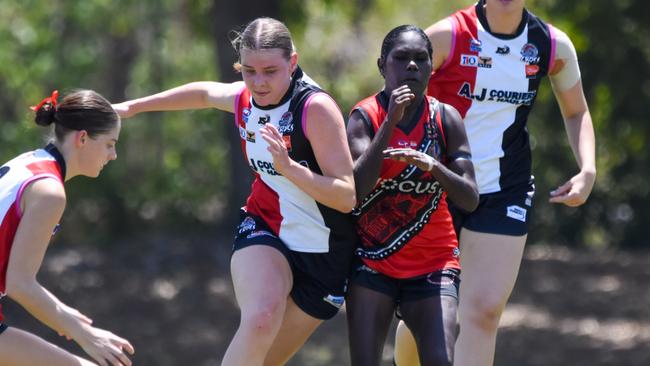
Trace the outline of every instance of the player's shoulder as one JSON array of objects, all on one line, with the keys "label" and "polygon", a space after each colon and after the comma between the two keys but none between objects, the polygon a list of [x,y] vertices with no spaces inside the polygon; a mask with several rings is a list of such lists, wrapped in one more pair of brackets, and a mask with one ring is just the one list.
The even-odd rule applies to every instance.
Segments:
[{"label": "player's shoulder", "polygon": [[453,30],[452,21],[448,18],[443,18],[425,29],[425,32],[432,41],[441,39],[445,39],[451,37]]},{"label": "player's shoulder", "polygon": [[314,118],[326,122],[343,123],[342,113],[336,101],[328,94],[322,91],[316,91],[311,96],[308,103],[305,106],[308,120]]},{"label": "player's shoulder", "polygon": [[554,26],[549,24],[548,26],[552,33],[555,45],[555,60],[573,60],[577,59],[576,49],[573,43],[567,33],[558,28]]},{"label": "player's shoulder", "polygon": [[368,96],[358,101],[355,105],[355,107],[372,108],[380,105],[379,101],[378,100],[378,94],[375,94]]},{"label": "player's shoulder", "polygon": [[37,207],[57,211],[61,211],[65,208],[66,202],[66,194],[63,186],[61,182],[51,177],[44,178],[33,181],[25,188],[23,195]]},{"label": "player's shoulder", "polygon": [[447,129],[451,127],[456,125],[460,126],[463,124],[463,120],[461,116],[459,111],[452,105],[447,103],[438,103],[439,112],[443,114],[442,115],[443,128]]},{"label": "player's shoulder", "polygon": [[557,47],[561,47],[574,48],[573,43],[567,33],[559,28],[553,25],[549,24],[549,28],[550,28],[556,43]]}]

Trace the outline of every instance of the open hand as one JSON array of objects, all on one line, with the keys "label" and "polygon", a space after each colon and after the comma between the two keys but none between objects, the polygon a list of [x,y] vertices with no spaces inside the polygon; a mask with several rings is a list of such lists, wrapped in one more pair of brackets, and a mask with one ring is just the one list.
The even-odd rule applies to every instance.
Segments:
[{"label": "open hand", "polygon": [[131,362],[125,353],[134,354],[134,347],[126,340],[108,331],[85,324],[81,326],[84,329],[82,337],[76,340],[83,349],[89,355],[101,366],[131,366]]}]

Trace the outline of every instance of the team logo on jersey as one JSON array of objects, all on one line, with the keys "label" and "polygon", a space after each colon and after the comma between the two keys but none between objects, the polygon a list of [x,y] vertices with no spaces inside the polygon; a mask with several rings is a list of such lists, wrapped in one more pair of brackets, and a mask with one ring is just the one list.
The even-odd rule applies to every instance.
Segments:
[{"label": "team logo on jersey", "polygon": [[291,134],[293,131],[294,126],[292,122],[293,122],[293,117],[292,112],[288,111],[284,113],[279,121],[279,125],[278,130],[281,134],[285,135],[286,134]]},{"label": "team logo on jersey", "polygon": [[240,126],[239,127],[240,136],[242,140],[246,140],[247,134],[247,130],[244,128]]},{"label": "team logo on jersey", "polygon": [[244,108],[242,112],[242,119],[246,125],[246,123],[248,123],[250,115],[251,115],[251,110],[248,108]]},{"label": "team logo on jersey", "polygon": [[461,54],[460,64],[461,66],[472,67],[477,67],[478,63],[478,56],[474,55]]},{"label": "team logo on jersey", "polygon": [[526,43],[522,48],[520,52],[521,56],[522,56],[520,60],[528,64],[536,64],[539,62],[540,58],[538,55],[539,53],[537,48],[534,44],[530,43]]},{"label": "team logo on jersey", "polygon": [[482,46],[482,41],[474,39],[471,39],[470,42],[470,51],[473,52],[480,52],[482,51],[481,44]]},{"label": "team logo on jersey", "polygon": [[479,56],[478,59],[478,65],[476,66],[483,68],[492,68],[492,58],[490,57],[485,57]]},{"label": "team logo on jersey", "polygon": [[461,57],[460,64],[463,66],[469,67],[492,68],[492,57],[487,57],[472,55],[462,54]]},{"label": "team logo on jersey", "polygon": [[259,117],[258,124],[263,125],[270,122],[270,115],[266,114],[264,115]]},{"label": "team logo on jersey", "polygon": [[255,132],[253,131],[245,130],[246,136],[245,138],[247,142],[255,143]]},{"label": "team logo on jersey", "polygon": [[239,234],[243,234],[245,232],[255,230],[256,226],[255,220],[252,217],[248,216],[239,224],[238,231]]},{"label": "team logo on jersey", "polygon": [[503,55],[507,55],[510,53],[510,49],[508,45],[501,47],[497,47],[496,52],[496,54]]},{"label": "team logo on jersey", "polygon": [[458,258],[460,255],[460,249],[458,247],[454,247],[456,248],[453,248],[453,250],[452,254],[454,258]]},{"label": "team logo on jersey", "polygon": [[336,296],[329,294],[323,298],[324,301],[337,308],[338,309],[342,307],[344,303],[344,297],[342,296]]},{"label": "team logo on jersey", "polygon": [[527,211],[526,209],[516,205],[511,205],[513,206],[508,206],[506,212],[507,217],[513,218],[513,219],[524,222],[526,221],[526,217]]},{"label": "team logo on jersey", "polygon": [[536,78],[537,74],[538,73],[540,69],[538,65],[534,64],[533,65],[527,64],[525,66],[526,77],[527,79],[531,79]]},{"label": "team logo on jersey", "polygon": [[10,167],[6,166],[5,166],[4,166],[0,168],[0,178],[2,178],[8,171],[9,173]]}]

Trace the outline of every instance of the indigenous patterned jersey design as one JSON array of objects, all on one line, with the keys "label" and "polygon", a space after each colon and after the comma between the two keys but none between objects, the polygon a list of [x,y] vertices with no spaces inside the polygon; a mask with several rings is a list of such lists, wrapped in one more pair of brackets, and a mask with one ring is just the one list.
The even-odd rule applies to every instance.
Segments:
[{"label": "indigenous patterned jersey design", "polygon": [[[52,178],[63,184],[65,173],[65,164],[62,157],[53,145],[49,145],[44,149],[40,149],[22,154],[0,167],[0,216],[2,220],[0,226],[0,299],[6,294],[6,275],[9,258],[14,238],[22,216],[20,205],[22,195],[26,187],[31,183],[39,179]],[[0,310],[0,322],[4,319]]]},{"label": "indigenous patterned jersey design", "polygon": [[251,193],[247,200],[245,210],[263,219],[272,231],[292,250],[300,252],[323,253],[331,251],[334,245],[352,248],[355,240],[353,223],[350,216],[320,204],[298,187],[275,170],[272,156],[267,149],[268,145],[259,132],[263,125],[269,123],[273,124],[283,136],[290,158],[318,174],[322,174],[305,131],[306,121],[306,111],[312,99],[318,95],[322,97],[327,95],[320,89],[298,69],[288,91],[279,104],[266,107],[256,106],[249,91],[244,87],[236,99],[235,112],[235,120],[240,132],[242,149],[255,175]]},{"label": "indigenous patterned jersey design", "polygon": [[[425,172],[412,165],[401,162],[385,159],[382,164],[379,180],[371,193],[364,198],[354,213],[357,219],[357,231],[361,239],[361,245],[356,252],[368,267],[395,278],[409,278],[446,268],[459,268],[457,241],[443,188],[429,172]],[[419,120],[411,131],[405,131],[396,126],[389,143],[389,147],[409,147],[426,153],[443,162],[445,161],[446,147],[442,125],[440,104],[433,98],[428,98]],[[382,92],[357,104],[353,110],[359,111],[366,121],[374,135],[387,116],[388,97]]]},{"label": "indigenous patterned jersey design", "polygon": [[496,192],[508,187],[529,181],[531,177],[531,156],[528,132],[526,126],[528,115],[535,100],[541,79],[551,69],[555,46],[552,27],[544,23],[530,12],[524,10],[522,21],[514,35],[495,34],[490,31],[481,2],[475,5],[452,15],[448,19],[452,26],[452,44],[450,53],[445,62],[430,78],[428,93],[442,102],[450,104],[457,108],[463,117],[470,145],[480,194]]}]

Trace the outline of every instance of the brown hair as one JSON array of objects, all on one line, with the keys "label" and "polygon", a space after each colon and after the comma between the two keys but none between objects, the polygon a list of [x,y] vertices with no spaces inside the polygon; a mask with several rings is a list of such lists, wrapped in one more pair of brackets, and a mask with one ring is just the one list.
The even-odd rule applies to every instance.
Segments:
[{"label": "brown hair", "polygon": [[54,133],[57,140],[62,141],[69,132],[76,131],[85,130],[91,138],[107,133],[113,129],[119,121],[119,117],[110,104],[105,98],[96,92],[91,90],[76,90],[66,95],[60,103],[50,99],[40,105],[35,111],[35,123],[42,126],[47,126],[54,124]]},{"label": "brown hair", "polygon": [[233,65],[236,71],[240,71],[241,67],[241,49],[258,50],[281,49],[285,58],[289,60],[292,54],[295,50],[290,32],[284,23],[275,19],[267,17],[262,17],[254,20],[247,24],[243,31],[239,32],[235,31],[231,31],[232,36],[231,43],[238,55],[238,61]]}]

